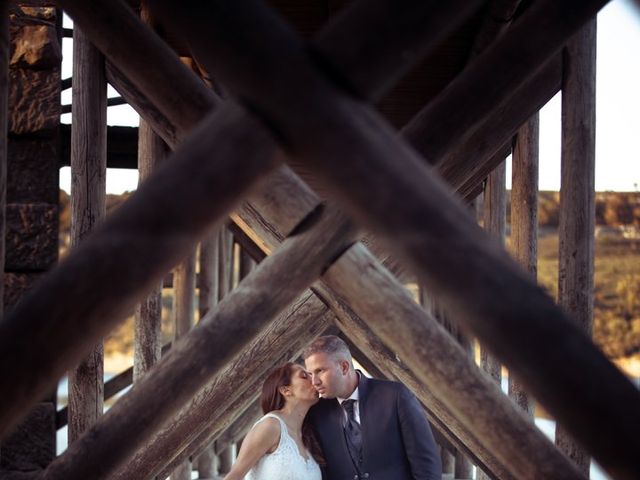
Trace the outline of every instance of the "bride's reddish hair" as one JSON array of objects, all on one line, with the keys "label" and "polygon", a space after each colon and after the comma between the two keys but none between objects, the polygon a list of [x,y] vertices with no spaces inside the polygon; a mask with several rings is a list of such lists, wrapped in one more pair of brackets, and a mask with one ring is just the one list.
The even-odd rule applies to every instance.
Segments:
[{"label": "bride's reddish hair", "polygon": [[[286,400],[280,389],[281,387],[290,386],[292,382],[292,378],[296,364],[289,362],[276,368],[269,373],[263,384],[261,396],[261,407],[264,414],[274,411],[281,410],[285,405]],[[303,443],[306,448],[320,465],[326,464],[312,426],[305,417],[302,427],[302,437]]]}]

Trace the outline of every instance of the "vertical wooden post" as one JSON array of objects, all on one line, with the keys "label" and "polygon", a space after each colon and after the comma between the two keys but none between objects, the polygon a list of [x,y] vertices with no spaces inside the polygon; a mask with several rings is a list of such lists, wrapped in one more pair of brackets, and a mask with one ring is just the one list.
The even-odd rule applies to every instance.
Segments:
[{"label": "vertical wooden post", "polygon": [[[562,111],[562,152],[560,208],[559,303],[586,332],[591,333],[593,309],[593,271],[595,204],[595,88],[596,66],[596,21],[595,18],[569,41],[563,52]],[[590,460],[586,452],[573,441],[562,426],[558,425],[556,433],[556,443],[588,476]]]},{"label": "vertical wooden post", "polygon": [[[536,113],[526,124],[521,127],[514,142],[512,162],[511,226],[512,251],[515,258],[533,277],[537,279],[537,224],[538,190],[539,138],[539,114]],[[533,417],[534,411],[534,404],[510,371],[509,376],[509,395],[529,416]]]},{"label": "vertical wooden post", "polygon": [[443,476],[446,475],[455,478],[454,472],[455,470],[455,456],[448,450],[444,446],[440,446],[441,461],[442,467],[442,472]]},{"label": "vertical wooden post", "polygon": [[226,226],[223,226],[219,232],[218,253],[219,257],[218,264],[218,301],[222,300],[226,294],[230,292],[232,288],[233,268],[233,254],[234,246],[233,237]]},{"label": "vertical wooden post", "polygon": [[[71,246],[77,245],[84,237],[105,215],[106,175],[106,84],[103,56],[89,41],[82,31],[76,26],[74,30],[73,53],[72,122],[71,143],[71,168],[72,172],[71,187]],[[69,427],[68,431],[69,443],[75,440],[102,415],[103,405],[103,345],[101,341],[81,364],[69,372]]]},{"label": "vertical wooden post", "polygon": [[[219,234],[209,234],[206,239],[201,242],[200,246],[199,267],[200,265],[199,288],[199,319],[202,319],[210,310],[214,308],[218,300],[218,248]],[[196,460],[198,472],[199,479],[213,479],[217,474],[217,458],[214,449],[214,445],[212,444],[205,448]]]},{"label": "vertical wooden post", "polygon": [[0,317],[2,317],[4,309],[4,282],[5,258],[6,214],[6,192],[7,170],[8,100],[9,64],[9,53],[10,49],[8,11],[8,0],[0,0]]},{"label": "vertical wooden post", "polygon": [[229,472],[234,461],[235,445],[232,443],[227,443],[226,447],[222,447],[218,454],[219,462],[219,473],[223,476]]},{"label": "vertical wooden post", "polygon": [[[188,333],[194,322],[195,268],[195,251],[174,269],[173,281],[174,299],[173,305],[174,323],[174,342]],[[171,480],[191,480],[191,462],[187,459],[178,467],[174,471],[171,476]]]},{"label": "vertical wooden post", "polygon": [[239,279],[241,280],[245,277],[252,271],[255,266],[255,262],[251,256],[240,246],[239,270]]},{"label": "vertical wooden post", "polygon": [[[485,187],[483,204],[484,228],[496,241],[504,242],[505,234],[506,212],[506,165],[503,161],[489,176]],[[501,365],[496,358],[491,355],[485,347],[481,345],[481,366],[500,386],[501,382]],[[477,478],[484,480],[490,478],[485,472],[479,470]]]},{"label": "vertical wooden post", "polygon": [[[7,161],[8,107],[9,55],[10,47],[9,40],[8,13],[8,0],[0,0],[0,317],[2,317],[4,309],[4,282],[5,260],[6,210],[6,195]],[[0,447],[0,458],[1,456],[1,445]]]},{"label": "vertical wooden post", "polygon": [[[161,354],[162,341],[161,336],[162,306],[162,285],[160,281],[136,307],[134,333],[134,356],[133,377],[134,383],[138,380],[154,365],[159,361]],[[138,158],[139,186],[152,173],[159,163],[165,159],[167,154],[167,148],[160,136],[155,133],[147,122],[141,117],[138,132]],[[141,2],[141,18],[145,23],[149,23],[149,14],[146,2]]]}]

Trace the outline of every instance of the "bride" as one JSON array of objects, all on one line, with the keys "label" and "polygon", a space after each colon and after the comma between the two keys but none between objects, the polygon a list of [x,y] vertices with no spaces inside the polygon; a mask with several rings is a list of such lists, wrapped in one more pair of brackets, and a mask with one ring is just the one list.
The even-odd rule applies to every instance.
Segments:
[{"label": "bride", "polygon": [[224,480],[242,480],[247,473],[246,480],[321,480],[321,473],[318,463],[323,461],[319,446],[305,417],[310,407],[318,401],[318,395],[311,382],[310,377],[302,366],[292,363],[288,363],[271,371],[264,383],[261,396],[261,404],[264,415],[254,426],[244,439],[236,461]]}]

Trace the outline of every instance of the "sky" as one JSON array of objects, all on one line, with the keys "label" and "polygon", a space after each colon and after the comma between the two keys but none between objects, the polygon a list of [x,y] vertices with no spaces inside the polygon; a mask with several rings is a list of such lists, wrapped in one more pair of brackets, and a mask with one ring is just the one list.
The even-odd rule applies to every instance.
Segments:
[{"label": "sky", "polygon": [[[612,0],[598,14],[596,100],[596,160],[595,185],[597,191],[635,191],[640,189],[640,11],[632,0]],[[560,141],[561,135],[560,112],[560,94],[558,94],[540,111],[540,157],[539,190],[560,190]],[[137,170],[109,169],[107,173],[107,193],[118,193],[134,190],[137,185]],[[138,117],[131,107],[125,105],[108,108],[107,121],[109,125],[138,126]],[[63,39],[63,54],[62,78],[71,77],[72,39]],[[70,168],[65,166],[60,173],[60,187],[70,192]],[[71,103],[71,90],[66,90],[62,96],[62,104]],[[507,160],[507,188],[510,188],[511,179],[510,160]],[[63,114],[62,123],[71,123],[71,114]],[[118,96],[117,92],[109,87],[109,97]],[[65,17],[65,27],[71,27],[71,21]]]}]

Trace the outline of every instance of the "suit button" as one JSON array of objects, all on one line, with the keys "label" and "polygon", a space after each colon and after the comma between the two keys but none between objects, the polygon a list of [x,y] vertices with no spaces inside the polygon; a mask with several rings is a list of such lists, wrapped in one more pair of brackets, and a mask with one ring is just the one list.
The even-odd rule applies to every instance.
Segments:
[{"label": "suit button", "polygon": [[359,476],[357,474],[355,475],[354,476],[354,480],[359,480]]},{"label": "suit button", "polygon": [[364,473],[362,477],[365,479],[368,479],[369,477],[369,473]]}]

